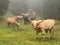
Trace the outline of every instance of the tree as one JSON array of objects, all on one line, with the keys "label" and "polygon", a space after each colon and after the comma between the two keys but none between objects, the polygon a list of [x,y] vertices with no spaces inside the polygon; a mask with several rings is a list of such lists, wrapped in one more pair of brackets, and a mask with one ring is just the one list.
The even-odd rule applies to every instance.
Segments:
[{"label": "tree", "polygon": [[56,9],[57,5],[57,0],[47,0],[49,1],[45,0],[44,0],[43,4],[44,2],[43,7],[43,17],[46,18],[51,18],[56,19],[58,15],[57,14],[57,7]]},{"label": "tree", "polygon": [[25,0],[10,0],[10,4],[9,9],[10,10],[12,14],[16,15],[20,15],[22,12],[26,12],[27,10],[27,0],[23,1]]},{"label": "tree", "polygon": [[9,6],[9,3],[8,5],[9,1],[7,0],[0,0],[0,16],[5,14],[6,13]]},{"label": "tree", "polygon": [[0,20],[1,20],[3,15],[7,12],[9,5],[9,0],[0,0]]},{"label": "tree", "polygon": [[58,18],[60,21],[60,0],[57,1],[57,6],[58,14]]}]

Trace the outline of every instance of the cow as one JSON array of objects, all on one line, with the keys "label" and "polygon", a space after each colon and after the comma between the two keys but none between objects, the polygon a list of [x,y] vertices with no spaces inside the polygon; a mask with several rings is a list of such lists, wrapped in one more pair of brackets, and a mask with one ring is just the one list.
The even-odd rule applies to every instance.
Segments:
[{"label": "cow", "polygon": [[13,25],[19,27],[20,24],[17,22],[16,18],[7,18],[7,23],[9,28],[9,25]]},{"label": "cow", "polygon": [[54,28],[53,30],[55,24],[55,20],[53,19],[47,19],[45,20],[32,20],[31,22],[32,26],[36,31],[36,38],[38,38],[38,33],[41,32],[42,34],[43,39],[45,36],[44,36],[46,31],[46,34],[49,30],[50,34],[50,38],[51,38],[54,32]]},{"label": "cow", "polygon": [[17,20],[22,20],[23,18],[23,16],[21,15],[17,16],[16,17]]}]

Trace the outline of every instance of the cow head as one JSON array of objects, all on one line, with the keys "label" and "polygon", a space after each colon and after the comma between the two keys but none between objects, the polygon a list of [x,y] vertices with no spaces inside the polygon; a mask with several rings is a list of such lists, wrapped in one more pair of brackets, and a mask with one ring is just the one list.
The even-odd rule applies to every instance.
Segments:
[{"label": "cow head", "polygon": [[33,28],[36,29],[36,26],[37,20],[31,20],[30,23],[31,23]]},{"label": "cow head", "polygon": [[36,28],[39,28],[41,23],[45,20],[38,20],[36,24]]}]

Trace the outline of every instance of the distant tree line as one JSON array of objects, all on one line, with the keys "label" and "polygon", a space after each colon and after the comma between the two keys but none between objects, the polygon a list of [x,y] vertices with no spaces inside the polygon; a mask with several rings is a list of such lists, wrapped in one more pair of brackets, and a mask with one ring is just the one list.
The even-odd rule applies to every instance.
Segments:
[{"label": "distant tree line", "polygon": [[12,14],[16,15],[20,15],[22,12],[26,12],[27,10],[27,5],[26,0],[22,1],[24,0],[14,0],[16,1],[12,0],[10,4],[9,9],[10,10]]},{"label": "distant tree line", "polygon": [[58,0],[57,11],[58,9],[58,18],[60,21],[60,0]]},{"label": "distant tree line", "polygon": [[41,16],[46,19],[47,18],[60,19],[60,0],[47,0],[49,1],[45,0],[40,1],[42,0],[30,0],[30,2],[27,1],[29,0],[23,1],[25,0],[16,0],[18,1],[13,2],[15,1],[11,1],[10,7],[9,10],[15,15],[19,15],[23,12],[27,12],[29,8],[30,10],[30,8],[37,14],[35,15]]},{"label": "distant tree line", "polygon": [[9,0],[0,0],[0,16],[4,15],[6,13],[9,6],[8,2],[9,4]]},{"label": "distant tree line", "polygon": [[0,20],[4,19],[3,18],[3,15],[5,15],[8,9],[9,5],[9,0],[0,0]]}]

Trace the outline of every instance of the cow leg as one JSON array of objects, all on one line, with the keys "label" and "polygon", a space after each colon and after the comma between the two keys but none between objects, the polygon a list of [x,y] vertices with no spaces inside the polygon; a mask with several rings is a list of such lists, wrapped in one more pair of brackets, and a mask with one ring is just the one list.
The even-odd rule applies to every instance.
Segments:
[{"label": "cow leg", "polygon": [[8,22],[7,23],[9,28],[10,23]]},{"label": "cow leg", "polygon": [[37,30],[36,30],[36,39],[38,39],[38,33],[41,31]]},{"label": "cow leg", "polygon": [[38,32],[36,32],[36,40],[38,37]]},{"label": "cow leg", "polygon": [[44,35],[45,33],[44,29],[42,29],[42,39],[46,38],[45,37]]},{"label": "cow leg", "polygon": [[54,33],[54,29],[52,28],[49,30],[50,34],[50,39],[51,39]]},{"label": "cow leg", "polygon": [[17,25],[18,30],[19,29],[19,25]]},{"label": "cow leg", "polygon": [[48,33],[48,30],[45,30],[46,33]]}]

